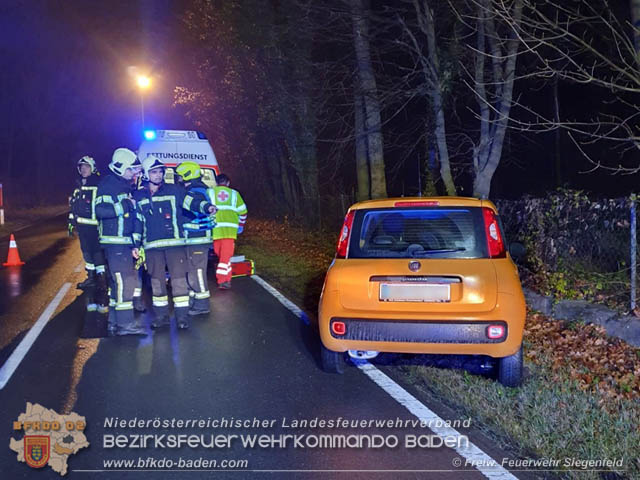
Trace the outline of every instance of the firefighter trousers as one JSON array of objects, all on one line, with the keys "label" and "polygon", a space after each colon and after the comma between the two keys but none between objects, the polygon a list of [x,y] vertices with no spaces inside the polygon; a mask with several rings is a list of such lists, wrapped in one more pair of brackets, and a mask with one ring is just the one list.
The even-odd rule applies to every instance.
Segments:
[{"label": "firefighter trousers", "polygon": [[178,324],[188,322],[189,292],[187,282],[187,260],[184,246],[145,250],[146,256],[147,270],[151,278],[153,310],[158,319],[168,318],[169,304],[166,281],[166,269],[170,276],[175,316]]},{"label": "firefighter trousers", "polygon": [[77,224],[77,230],[81,247],[83,258],[85,262],[85,269],[89,272],[94,272],[99,274],[105,272],[105,255],[102,247],[99,242],[99,237],[97,227],[98,226],[82,224]]},{"label": "firefighter trousers", "polygon": [[208,288],[207,273],[207,267],[209,251],[209,244],[186,245],[186,251],[188,262],[188,267],[187,278],[190,296],[193,294],[194,301],[193,306],[195,310],[203,311],[209,309],[209,303],[210,293]]},{"label": "firefighter trousers", "polygon": [[108,266],[109,278],[110,306],[115,307],[115,316],[117,328],[128,328],[134,325],[133,297],[134,291],[137,285],[137,273],[134,267],[132,253],[132,247],[128,245],[110,245],[103,246]]},{"label": "firefighter trousers", "polygon": [[214,251],[218,258],[218,265],[216,271],[216,277],[218,285],[231,281],[232,275],[232,269],[230,261],[233,255],[235,246],[235,239],[228,238],[214,240]]}]

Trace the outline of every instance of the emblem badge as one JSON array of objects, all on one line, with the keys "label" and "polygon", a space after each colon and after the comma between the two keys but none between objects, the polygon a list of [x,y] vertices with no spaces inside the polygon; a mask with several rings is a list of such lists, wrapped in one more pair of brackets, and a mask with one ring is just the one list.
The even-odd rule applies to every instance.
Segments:
[{"label": "emblem badge", "polygon": [[26,463],[33,468],[41,468],[47,465],[50,455],[50,437],[42,435],[25,435],[23,439],[24,443],[24,455]]},{"label": "emblem badge", "polygon": [[418,261],[411,261],[408,266],[409,269],[413,272],[417,272],[421,267],[421,263]]}]

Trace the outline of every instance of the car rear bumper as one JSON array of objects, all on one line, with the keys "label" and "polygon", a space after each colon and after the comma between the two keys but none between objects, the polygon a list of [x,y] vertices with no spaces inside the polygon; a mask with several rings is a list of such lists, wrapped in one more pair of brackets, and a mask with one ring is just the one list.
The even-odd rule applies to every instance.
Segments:
[{"label": "car rear bumper", "polygon": [[[515,353],[521,347],[526,313],[524,297],[501,294],[498,305],[493,311],[474,315],[438,315],[425,313],[410,319],[400,313],[375,316],[371,312],[351,311],[341,308],[334,296],[325,294],[321,302],[319,312],[319,329],[322,342],[326,348],[333,351],[364,350],[387,352],[426,354],[453,354],[486,355],[496,358],[506,357]],[[507,333],[499,339],[494,340],[487,337],[487,329],[488,325],[503,325]],[[345,325],[344,335],[335,334],[331,325],[336,321],[342,321]]]},{"label": "car rear bumper", "polygon": [[[330,323],[330,335],[337,340],[346,340],[384,342],[429,343],[474,344],[494,344],[506,342],[508,332],[507,323],[503,321],[485,322],[447,321],[433,321],[425,322],[410,320],[394,320],[351,318],[331,318]],[[490,339],[487,335],[487,330],[490,325],[500,325],[505,329],[505,333],[500,339]],[[332,327],[335,322],[342,322],[347,326],[344,335],[337,335]]]}]

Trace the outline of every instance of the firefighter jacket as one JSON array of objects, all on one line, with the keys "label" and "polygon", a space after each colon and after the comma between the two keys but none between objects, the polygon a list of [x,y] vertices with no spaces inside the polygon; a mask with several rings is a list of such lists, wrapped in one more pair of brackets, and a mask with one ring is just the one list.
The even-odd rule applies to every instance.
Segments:
[{"label": "firefighter jacket", "polygon": [[130,181],[114,174],[108,174],[98,185],[94,207],[96,216],[98,220],[98,229],[101,245],[134,245],[133,237],[136,221],[135,208],[130,199],[132,187]]},{"label": "firefighter jacket", "polygon": [[214,191],[200,180],[193,180],[186,188],[186,194],[183,203],[183,212],[187,222],[183,225],[186,245],[203,244],[211,244],[212,236],[212,230],[215,225],[214,218],[208,212],[209,206],[213,204]]},{"label": "firefighter jacket", "polygon": [[83,178],[81,176],[77,181],[77,186],[73,192],[69,203],[70,207],[69,220],[75,224],[93,225],[98,226],[98,220],[95,211],[95,202],[98,185],[100,179],[97,175],[93,174],[86,178],[84,185],[82,182]]},{"label": "firefighter jacket", "polygon": [[238,227],[243,226],[246,220],[247,212],[246,206],[242,198],[238,192],[230,187],[222,186],[217,186],[213,188],[214,198],[214,204],[217,208],[216,217],[216,225],[213,231],[213,240],[227,238],[236,239]]},{"label": "firefighter jacket", "polygon": [[[186,191],[182,186],[172,184],[162,183],[157,191],[152,195],[148,187],[136,191],[134,197],[137,203],[137,227],[136,232],[141,235],[141,242],[144,249],[164,248],[185,245],[184,230],[183,225],[188,222],[183,212],[183,207]],[[211,205],[207,202],[203,207],[207,208]],[[194,209],[201,206],[193,204]]]}]

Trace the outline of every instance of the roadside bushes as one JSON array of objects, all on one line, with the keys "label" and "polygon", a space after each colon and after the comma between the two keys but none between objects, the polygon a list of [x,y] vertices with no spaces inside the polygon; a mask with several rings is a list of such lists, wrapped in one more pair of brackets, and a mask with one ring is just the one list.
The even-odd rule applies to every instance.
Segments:
[{"label": "roadside bushes", "polygon": [[631,198],[591,200],[581,191],[561,189],[544,198],[525,197],[514,201],[496,201],[508,241],[521,241],[527,249],[527,256],[520,270],[523,282],[528,286],[546,294],[551,294],[559,298],[596,300],[616,306],[624,306],[628,300],[630,292],[629,272],[631,236],[630,225]]}]

